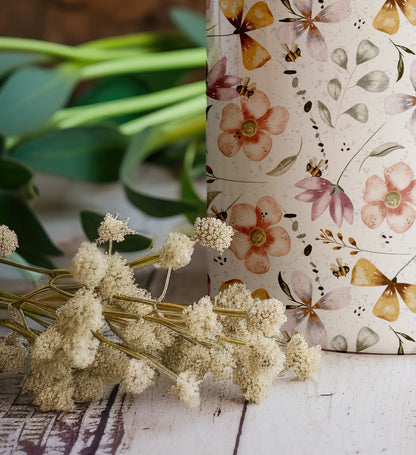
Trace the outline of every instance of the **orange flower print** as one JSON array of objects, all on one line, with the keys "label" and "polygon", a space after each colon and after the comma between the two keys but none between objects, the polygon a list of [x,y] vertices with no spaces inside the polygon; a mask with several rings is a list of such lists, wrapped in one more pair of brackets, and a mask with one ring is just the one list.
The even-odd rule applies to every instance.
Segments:
[{"label": "orange flower print", "polygon": [[[258,288],[251,293],[251,295],[253,299],[257,298],[260,300],[270,299],[270,296],[266,289],[262,288]],[[221,292],[227,289],[231,286],[235,284],[244,284],[242,280],[236,279],[231,279],[221,284],[219,291]]]},{"label": "orange flower print", "polygon": [[357,262],[352,271],[351,284],[358,286],[387,286],[373,308],[373,313],[378,317],[386,320],[392,322],[398,319],[400,308],[398,294],[412,312],[416,313],[416,285],[404,283],[397,283],[397,276],[390,280],[367,259],[362,258]]},{"label": "orange flower print", "polygon": [[232,209],[230,219],[230,224],[236,231],[231,244],[230,249],[239,260],[244,260],[245,267],[251,272],[255,274],[263,274],[269,271],[270,265],[269,256],[276,257],[284,256],[289,253],[291,245],[290,237],[285,229],[279,226],[274,226],[282,219],[282,211],[276,201],[271,196],[265,196],[259,200],[255,208],[247,203],[236,204]]},{"label": "orange flower print", "polygon": [[286,108],[279,106],[271,107],[269,99],[266,94],[257,89],[254,94],[249,97],[244,96],[240,98],[241,108],[232,102],[223,108],[220,127],[223,132],[219,134],[217,142],[219,149],[225,156],[232,157],[242,148],[246,156],[253,161],[261,161],[269,154],[272,147],[272,139],[270,134],[279,135],[284,132],[289,119],[289,113]]},{"label": "orange flower print", "polygon": [[375,174],[367,180],[364,195],[364,199],[367,204],[362,208],[361,212],[362,220],[369,228],[374,229],[380,226],[385,218],[388,226],[395,232],[400,234],[405,232],[413,225],[416,215],[413,205],[416,205],[416,182],[412,169],[406,164],[402,162],[398,162],[384,170],[384,180]]},{"label": "orange flower print", "polygon": [[385,2],[373,21],[373,27],[381,31],[391,35],[396,33],[399,29],[400,23],[399,15],[396,4],[398,5],[402,12],[412,25],[416,25],[416,0],[387,0]]}]

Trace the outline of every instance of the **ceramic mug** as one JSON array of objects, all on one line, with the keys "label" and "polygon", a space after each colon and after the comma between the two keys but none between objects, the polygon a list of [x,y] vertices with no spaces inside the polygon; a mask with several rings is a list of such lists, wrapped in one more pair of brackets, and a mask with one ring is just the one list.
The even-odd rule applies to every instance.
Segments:
[{"label": "ceramic mug", "polygon": [[350,0],[210,0],[207,4],[208,65],[207,70],[207,165],[208,213],[224,220],[234,228],[235,233],[231,248],[223,255],[211,254],[209,258],[210,289],[213,294],[235,282],[243,282],[260,298],[277,297],[286,304],[288,320],[283,329],[288,334],[300,331],[310,343],[330,350],[369,353],[416,353],[416,146],[416,0]]}]

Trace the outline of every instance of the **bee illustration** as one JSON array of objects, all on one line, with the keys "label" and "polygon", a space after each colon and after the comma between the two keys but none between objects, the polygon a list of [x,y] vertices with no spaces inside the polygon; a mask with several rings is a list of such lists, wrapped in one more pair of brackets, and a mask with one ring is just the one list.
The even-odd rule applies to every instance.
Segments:
[{"label": "bee illustration", "polygon": [[338,278],[345,276],[349,273],[350,269],[351,268],[347,265],[342,265],[342,261],[340,257],[336,259],[337,264],[332,263],[330,264],[330,268],[331,270],[333,275]]},{"label": "bee illustration", "polygon": [[306,170],[306,171],[310,173],[313,177],[320,177],[322,176],[322,172],[321,167],[325,164],[325,160],[320,160],[318,164],[317,163],[317,159],[318,158],[314,157],[307,163]]},{"label": "bee illustration", "polygon": [[212,204],[211,209],[216,218],[222,220],[220,221],[226,222],[228,216],[228,212],[233,205],[237,202],[242,195],[242,194],[236,198],[225,210],[220,211],[213,205]]},{"label": "bee illustration", "polygon": [[242,96],[246,96],[248,98],[254,94],[256,88],[256,84],[252,82],[249,86],[250,81],[250,77],[245,77],[245,78],[242,83],[236,87],[237,92]]},{"label": "bee illustration", "polygon": [[283,48],[287,53],[285,56],[285,61],[289,63],[294,62],[297,58],[301,56],[301,51],[297,44],[291,42],[290,47],[286,44],[283,44]]}]

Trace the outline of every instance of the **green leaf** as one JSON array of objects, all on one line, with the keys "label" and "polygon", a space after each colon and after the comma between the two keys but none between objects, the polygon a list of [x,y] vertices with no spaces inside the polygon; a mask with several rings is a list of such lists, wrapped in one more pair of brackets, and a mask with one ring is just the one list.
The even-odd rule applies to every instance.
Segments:
[{"label": "green leaf", "polygon": [[0,191],[0,224],[4,224],[16,232],[19,242],[19,246],[18,253],[24,256],[25,253],[47,255],[61,255],[62,253],[52,242],[40,223],[34,213],[24,201],[14,194],[3,191]]},{"label": "green leaf", "polygon": [[6,52],[2,51],[0,54],[0,77],[4,76],[13,70],[21,66],[30,64],[38,62],[47,59],[47,57],[41,54],[32,53],[14,52]]},{"label": "green leaf", "polygon": [[331,57],[331,58],[335,64],[344,69],[347,70],[348,61],[348,57],[346,51],[342,48],[337,48],[332,52]]},{"label": "green leaf", "polygon": [[379,335],[370,328],[368,327],[362,327],[359,332],[357,337],[356,344],[356,352],[360,352],[373,346],[378,343],[380,339]]},{"label": "green leaf", "polygon": [[173,22],[190,40],[192,42],[199,47],[206,47],[206,27],[205,16],[184,8],[177,7],[170,9],[169,14],[170,17]]},{"label": "green leaf", "polygon": [[331,127],[334,128],[333,124],[332,123],[331,115],[327,107],[320,101],[318,101],[318,108],[319,114],[321,118],[326,125]]},{"label": "green leaf", "polygon": [[348,348],[348,343],[346,339],[343,335],[336,335],[331,341],[331,346],[335,351],[342,352],[347,352]]},{"label": "green leaf", "polygon": [[397,143],[393,142],[388,142],[390,143],[386,143],[382,144],[372,151],[369,155],[369,156],[374,157],[383,157],[398,149],[403,149],[405,148],[401,145]]},{"label": "green leaf", "polygon": [[395,46],[401,49],[407,53],[414,55],[415,55],[415,52],[408,48],[404,46],[400,45],[397,45]]},{"label": "green leaf", "polygon": [[282,3],[291,13],[296,14],[292,8],[290,2],[290,0],[281,0]]},{"label": "green leaf", "polygon": [[16,189],[25,184],[29,183],[33,176],[31,169],[24,165],[16,161],[11,160],[7,159],[0,159],[0,187],[10,189]]},{"label": "green leaf", "polygon": [[207,194],[207,206],[209,206],[218,195],[222,193],[222,191],[209,191]]},{"label": "green leaf", "polygon": [[19,253],[23,258],[25,260],[30,264],[47,269],[52,269],[56,268],[52,261],[50,261],[47,257],[42,255],[38,252],[35,254],[25,251],[21,251],[21,249],[19,249]]},{"label": "green leaf", "polygon": [[407,340],[412,342],[416,342],[412,337],[402,332],[397,332],[395,333],[401,336]]},{"label": "green leaf", "polygon": [[397,73],[398,73],[396,81],[397,82],[402,78],[404,71],[404,64],[402,55],[399,52],[399,59],[397,65]]},{"label": "green leaf", "polygon": [[[131,234],[126,236],[124,241],[119,243],[115,242],[113,244],[113,251],[124,252],[130,252],[139,251],[151,248],[153,246],[153,242],[151,238],[141,234]],[[104,219],[104,215],[89,211],[81,211],[80,215],[81,219],[81,223],[85,234],[91,242],[95,241],[98,237],[98,228],[100,224]]]},{"label": "green leaf", "polygon": [[284,280],[281,274],[281,272],[279,272],[278,277],[278,282],[280,287],[284,293],[288,296],[290,300],[295,301],[295,300],[292,295],[290,289],[288,285]]},{"label": "green leaf", "polygon": [[339,97],[341,92],[342,86],[339,80],[335,78],[329,81],[327,85],[327,89],[329,94],[334,100],[338,100]]},{"label": "green leaf", "polygon": [[[18,269],[20,274],[24,277],[23,278],[27,279],[35,283],[37,283],[43,276],[42,274],[28,270],[20,269]],[[27,261],[19,254],[15,252],[14,252],[7,258],[14,262],[22,265],[27,266],[33,265],[35,264],[31,264]]]},{"label": "green leaf", "polygon": [[90,182],[109,182],[118,180],[118,170],[127,142],[126,138],[113,128],[101,126],[93,126],[89,127],[79,127],[62,130],[51,131],[21,144],[12,151],[12,156],[35,170],[68,177],[72,179]]},{"label": "green leaf", "polygon": [[356,120],[361,123],[366,123],[368,120],[368,109],[366,105],[362,103],[358,103],[350,108],[344,112],[342,113],[350,116]]},{"label": "green leaf", "polygon": [[266,173],[266,175],[275,176],[280,176],[285,174],[292,167],[296,160],[298,155],[293,155],[283,159],[274,169]]},{"label": "green leaf", "polygon": [[5,135],[16,135],[27,133],[40,127],[59,109],[65,105],[77,80],[78,73],[74,68],[66,66],[54,69],[26,68],[17,71],[6,81],[0,92],[0,132]]},{"label": "green leaf", "polygon": [[356,55],[356,64],[359,65],[368,61],[374,58],[380,53],[380,49],[370,41],[366,39],[363,39],[359,44]]},{"label": "green leaf", "polygon": [[356,85],[362,88],[367,91],[377,93],[385,91],[388,87],[389,83],[389,79],[385,72],[379,70],[375,70],[365,75],[359,79]]},{"label": "green leaf", "polygon": [[399,346],[397,354],[400,355],[404,355],[404,350],[402,341],[399,338]]},{"label": "green leaf", "polygon": [[165,139],[160,126],[146,129],[134,136],[128,148],[123,160],[121,167],[120,174],[127,196],[131,203],[149,215],[156,217],[167,217],[190,212],[194,212],[198,210],[198,205],[193,201],[183,199],[179,200],[167,199],[155,197],[137,190],[133,178],[135,168],[149,156],[157,151],[164,143]]}]

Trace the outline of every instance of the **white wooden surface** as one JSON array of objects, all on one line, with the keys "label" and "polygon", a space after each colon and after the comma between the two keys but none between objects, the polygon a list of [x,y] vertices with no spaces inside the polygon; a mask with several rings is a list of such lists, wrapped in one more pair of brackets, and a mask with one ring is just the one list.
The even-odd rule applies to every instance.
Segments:
[{"label": "white wooden surface", "polygon": [[[414,455],[416,451],[416,358],[412,356],[383,356],[324,353],[321,372],[311,381],[300,383],[290,378],[284,378],[278,381],[269,398],[260,405],[247,405],[236,388],[228,383],[213,384],[208,381],[204,384],[200,409],[194,412],[187,412],[174,396],[165,394],[169,383],[162,380],[158,387],[136,397],[126,396],[120,393],[117,387],[110,388],[101,402],[80,406],[74,411],[63,413],[41,413],[30,405],[28,397],[19,395],[19,376],[7,373],[0,373],[0,455],[72,454],[187,455],[237,455],[357,454],[374,455],[381,454]],[[144,217],[128,206],[119,190],[115,187],[88,193],[91,188],[83,187],[77,194],[84,194],[84,208],[99,210],[119,211],[123,216],[131,216],[135,228],[140,221],[143,231],[159,231],[159,243],[169,230],[183,223],[180,218],[172,220],[157,220]],[[40,209],[53,237],[61,241],[70,237],[63,245],[69,250],[73,250],[82,238],[75,216],[77,206],[71,206],[69,197],[52,212],[47,212],[53,200]],[[173,300],[192,301],[205,293],[205,266],[202,251],[197,251],[194,264],[174,275],[169,297]],[[157,295],[161,280],[160,271],[143,273],[139,278]],[[103,200],[112,204],[103,207]],[[12,283],[2,280],[1,285]]]}]

